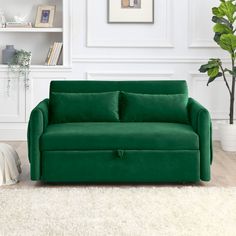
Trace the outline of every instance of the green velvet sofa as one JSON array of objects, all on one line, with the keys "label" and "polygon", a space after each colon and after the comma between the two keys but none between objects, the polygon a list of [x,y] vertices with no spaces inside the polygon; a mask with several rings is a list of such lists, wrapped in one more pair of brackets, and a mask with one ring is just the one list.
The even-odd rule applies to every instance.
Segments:
[{"label": "green velvet sofa", "polygon": [[49,98],[42,101],[32,110],[28,126],[28,150],[32,180],[40,180],[45,182],[90,183],[138,183],[187,182],[210,181],[210,167],[212,160],[212,149],[211,122],[209,112],[201,105],[193,99],[188,97],[188,89],[185,81],[51,81]]}]

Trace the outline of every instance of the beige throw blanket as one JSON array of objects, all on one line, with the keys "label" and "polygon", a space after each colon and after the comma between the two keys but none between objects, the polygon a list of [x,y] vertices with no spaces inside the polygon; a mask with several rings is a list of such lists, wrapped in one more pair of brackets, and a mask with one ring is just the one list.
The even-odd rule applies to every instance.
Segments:
[{"label": "beige throw blanket", "polygon": [[6,144],[0,143],[0,186],[3,185],[9,185],[17,183],[19,179],[19,176],[21,172],[21,163],[19,157],[17,153],[10,145]]}]

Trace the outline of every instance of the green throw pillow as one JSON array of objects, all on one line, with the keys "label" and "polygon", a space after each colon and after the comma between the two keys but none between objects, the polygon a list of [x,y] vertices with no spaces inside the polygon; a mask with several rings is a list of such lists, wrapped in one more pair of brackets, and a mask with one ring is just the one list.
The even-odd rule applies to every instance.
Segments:
[{"label": "green throw pillow", "polygon": [[187,106],[188,98],[186,94],[163,95],[141,94],[129,93],[125,92],[121,92],[121,121],[126,122],[159,122],[188,123],[188,119]]},{"label": "green throw pillow", "polygon": [[50,123],[59,123],[82,122],[115,122],[119,121],[119,115],[118,111],[119,103],[119,92],[90,93],[60,93],[52,92],[50,98]]}]

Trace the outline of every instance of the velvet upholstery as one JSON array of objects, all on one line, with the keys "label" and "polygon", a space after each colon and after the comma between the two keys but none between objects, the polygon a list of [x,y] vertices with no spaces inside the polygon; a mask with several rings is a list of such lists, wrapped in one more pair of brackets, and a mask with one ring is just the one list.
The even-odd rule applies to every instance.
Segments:
[{"label": "velvet upholstery", "polygon": [[97,123],[99,122],[85,123],[70,123],[49,125],[41,137],[41,150],[45,151],[48,150],[117,150],[121,149],[124,150],[199,150],[199,144],[198,135],[195,133],[190,125],[174,123],[165,123],[125,122],[113,122],[109,123],[105,122]]},{"label": "velvet upholstery", "polygon": [[189,116],[191,124],[195,132],[198,134],[199,138],[200,159],[201,161],[201,179],[206,181],[210,180],[211,173],[210,170],[210,165],[212,161],[212,131],[210,115],[208,111],[203,106],[193,99],[189,98],[188,108],[189,112]]},{"label": "velvet upholstery", "polygon": [[[193,99],[189,97],[187,107],[189,124],[158,122],[82,122],[50,124],[49,100],[45,99],[32,110],[28,127],[28,150],[31,169],[31,180],[42,180],[46,182],[67,182],[90,183],[146,183],[169,182],[196,182],[200,180],[210,181],[210,165],[212,161],[212,153],[211,120],[207,110]],[[53,81],[50,86],[50,96],[54,93],[100,93],[124,91],[129,93],[158,94],[187,94],[187,86],[185,81],[65,81]]]},{"label": "velvet upholstery", "polygon": [[28,125],[27,135],[28,143],[28,154],[31,165],[31,178],[32,180],[36,180],[40,179],[41,173],[40,168],[41,170],[41,153],[39,144],[40,140],[40,138],[48,125],[48,107],[49,101],[50,100],[46,99],[41,102],[33,109],[31,113],[30,118]]},{"label": "velvet upholstery", "polygon": [[50,116],[50,123],[57,123],[80,122],[112,122],[119,121],[119,115],[118,111],[119,103],[119,92],[94,93],[57,93],[53,92],[51,94],[49,106]]},{"label": "velvet upholstery", "polygon": [[188,98],[187,94],[181,94],[163,95],[145,94],[141,94],[122,92],[121,95],[121,120],[124,122],[169,122],[184,123],[188,123],[188,119],[187,108]]},{"label": "velvet upholstery", "polygon": [[134,93],[153,94],[188,94],[188,91],[186,81],[52,81],[50,85],[50,95],[52,92],[71,93],[95,93],[117,91],[121,91]]},{"label": "velvet upholstery", "polygon": [[171,182],[196,182],[200,180],[200,165],[199,150],[128,150],[124,151],[121,157],[116,150],[75,151],[43,151],[42,156],[42,180],[48,182],[66,182],[89,183],[148,183]]}]

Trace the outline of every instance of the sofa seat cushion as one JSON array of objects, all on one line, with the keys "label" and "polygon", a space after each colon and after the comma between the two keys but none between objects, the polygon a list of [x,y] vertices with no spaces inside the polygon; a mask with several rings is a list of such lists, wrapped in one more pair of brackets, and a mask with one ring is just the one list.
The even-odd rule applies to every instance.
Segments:
[{"label": "sofa seat cushion", "polygon": [[198,135],[193,130],[191,126],[186,124],[170,123],[145,123],[131,122],[125,123],[111,122],[107,123],[106,122],[96,123],[75,123],[53,124],[48,126],[41,138],[41,151],[52,150],[195,150],[199,149],[199,144]]}]

